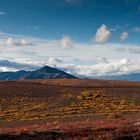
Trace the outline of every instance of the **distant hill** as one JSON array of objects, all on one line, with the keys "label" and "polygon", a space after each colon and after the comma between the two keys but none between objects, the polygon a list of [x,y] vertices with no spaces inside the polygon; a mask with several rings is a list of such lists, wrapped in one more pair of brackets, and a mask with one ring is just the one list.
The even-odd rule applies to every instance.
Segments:
[{"label": "distant hill", "polygon": [[76,77],[63,71],[59,70],[58,69],[47,66],[46,66],[44,67],[43,67],[37,70],[33,71],[23,71],[25,70],[14,72],[0,72],[0,80],[18,80],[31,79],[29,80],[38,79],[55,79],[55,78],[59,79],[63,78],[61,79],[65,78],[76,79]]},{"label": "distant hill", "polygon": [[135,74],[129,74],[121,75],[111,76],[107,76],[99,77],[96,79],[104,79],[117,80],[121,80],[134,81],[140,81],[140,73],[133,73]]}]

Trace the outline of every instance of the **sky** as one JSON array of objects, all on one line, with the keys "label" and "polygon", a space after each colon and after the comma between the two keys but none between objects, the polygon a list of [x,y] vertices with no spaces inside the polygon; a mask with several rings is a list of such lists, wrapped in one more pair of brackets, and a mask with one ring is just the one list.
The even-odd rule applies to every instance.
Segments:
[{"label": "sky", "polygon": [[120,75],[136,73],[140,73],[140,0],[65,0],[21,0],[23,1],[15,0],[0,0],[0,71],[34,70],[45,65],[47,65],[58,68],[70,73],[78,76],[93,77],[104,75]]}]

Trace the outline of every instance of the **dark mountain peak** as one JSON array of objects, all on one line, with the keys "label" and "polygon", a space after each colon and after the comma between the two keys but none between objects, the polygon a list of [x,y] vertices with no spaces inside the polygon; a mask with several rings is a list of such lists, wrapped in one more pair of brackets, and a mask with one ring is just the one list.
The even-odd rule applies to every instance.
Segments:
[{"label": "dark mountain peak", "polygon": [[45,65],[46,66],[42,67],[39,69],[37,70],[45,70],[52,69],[52,67]]},{"label": "dark mountain peak", "polygon": [[41,68],[34,71],[27,71],[23,70],[15,72],[0,72],[0,80],[16,80],[31,79],[55,79],[70,78],[72,79],[73,78],[75,79],[76,77],[61,70],[58,70],[58,69],[47,66],[45,66]]},{"label": "dark mountain peak", "polygon": [[51,67],[46,65],[46,66],[43,67],[35,71],[38,71],[50,73],[58,73],[56,72],[61,71],[55,68],[53,68]]},{"label": "dark mountain peak", "polygon": [[66,78],[76,78],[76,77],[61,70],[54,68],[51,67],[46,65],[46,66],[43,67],[37,70],[30,72],[29,75],[26,76],[25,79],[52,79],[59,78],[57,79]]}]

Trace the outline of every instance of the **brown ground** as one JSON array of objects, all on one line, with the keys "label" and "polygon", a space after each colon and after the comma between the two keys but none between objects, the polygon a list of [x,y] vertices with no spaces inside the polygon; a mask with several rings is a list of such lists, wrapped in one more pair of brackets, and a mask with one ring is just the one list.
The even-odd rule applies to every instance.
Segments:
[{"label": "brown ground", "polygon": [[67,79],[59,80],[56,79],[52,80],[23,81],[1,81],[0,84],[0,140],[13,140],[20,139],[24,140],[28,139],[33,140],[53,140],[61,138],[62,139],[89,140],[93,139],[97,140],[102,139],[133,139],[137,140],[140,139],[140,82],[109,81],[99,80],[86,80],[88,79],[81,80],[77,79],[73,80]]}]

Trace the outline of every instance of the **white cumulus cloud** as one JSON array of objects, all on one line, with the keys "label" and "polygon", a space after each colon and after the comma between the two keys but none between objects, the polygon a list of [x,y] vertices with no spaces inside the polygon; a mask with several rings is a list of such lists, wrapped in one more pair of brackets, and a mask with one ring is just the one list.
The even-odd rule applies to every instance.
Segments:
[{"label": "white cumulus cloud", "polygon": [[102,26],[98,28],[95,36],[95,42],[98,43],[104,43],[109,40],[112,34],[111,33],[107,27],[107,26],[103,24],[104,25],[100,25]]},{"label": "white cumulus cloud", "polygon": [[6,44],[9,45],[13,45],[13,39],[10,37],[8,37],[7,41],[6,39]]},{"label": "white cumulus cloud", "polygon": [[60,41],[60,45],[64,48],[69,48],[73,47],[73,42],[71,38],[72,37],[66,36],[64,36]]}]

